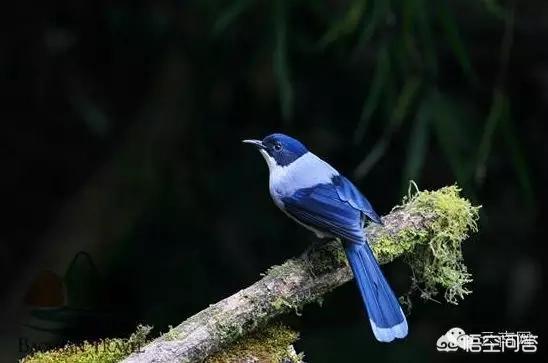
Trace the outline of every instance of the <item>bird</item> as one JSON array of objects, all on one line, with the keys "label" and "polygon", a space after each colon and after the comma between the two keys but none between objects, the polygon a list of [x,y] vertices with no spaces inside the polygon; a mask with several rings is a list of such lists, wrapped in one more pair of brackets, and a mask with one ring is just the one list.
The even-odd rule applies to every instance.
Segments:
[{"label": "bird", "polygon": [[379,342],[389,342],[407,337],[408,332],[408,324],[399,302],[384,276],[370,247],[363,229],[368,219],[375,223],[384,224],[365,196],[355,187],[353,183],[329,164],[311,152],[297,139],[281,133],[274,133],[261,140],[247,139],[241,142],[254,145],[265,159],[269,170],[269,191],[275,205],[292,219],[314,233],[320,238],[335,238],[341,241],[360,293],[375,337]]}]

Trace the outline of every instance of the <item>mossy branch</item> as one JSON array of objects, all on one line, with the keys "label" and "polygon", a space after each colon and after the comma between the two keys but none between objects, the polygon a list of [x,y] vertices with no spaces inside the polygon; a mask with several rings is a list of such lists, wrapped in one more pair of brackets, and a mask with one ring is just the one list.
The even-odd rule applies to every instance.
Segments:
[{"label": "mossy branch", "polygon": [[114,338],[110,338],[92,342],[86,341],[78,345],[68,344],[63,347],[43,352],[36,352],[22,359],[19,363],[95,363],[99,362],[104,363],[115,363],[132,353],[139,350],[146,342],[152,327],[139,325],[136,331],[128,339]]},{"label": "mossy branch", "polygon": [[[301,361],[301,357],[295,354],[291,344],[298,337],[288,328],[267,326],[273,319],[285,313],[297,311],[310,302],[320,301],[323,295],[350,280],[352,275],[340,242],[332,241],[310,253],[308,260],[302,257],[291,259],[279,266],[272,267],[260,281],[201,311],[125,358],[122,362],[168,362],[225,361],[256,361],[261,357],[269,357],[269,361]],[[460,189],[456,186],[445,187],[436,191],[419,191],[415,184],[411,183],[409,192],[402,204],[383,217],[384,226],[372,224],[366,227],[365,232],[380,263],[386,263],[400,257],[409,264],[413,272],[412,286],[421,292],[422,298],[431,298],[442,289],[448,302],[456,303],[471,291],[464,286],[472,280],[463,261],[461,245],[471,231],[477,231],[478,207],[471,206],[470,202],[460,196]]]},{"label": "mossy branch", "polygon": [[[302,257],[291,259],[279,266],[272,267],[261,280],[196,314],[145,346],[139,353],[133,353],[123,362],[165,362],[176,361],[191,362],[204,360],[247,333],[254,330],[282,314],[293,311],[299,311],[304,305],[321,299],[323,295],[353,278],[341,245],[338,241],[332,241],[313,252],[307,261]],[[463,262],[461,244],[467,238],[469,231],[477,231],[478,207],[472,206],[469,201],[460,197],[460,189],[455,185],[435,191],[417,191],[408,195],[401,206],[396,207],[383,218],[384,226],[368,225],[365,232],[381,264],[402,256],[412,267],[416,286],[424,286],[423,293],[428,297],[435,295],[440,287],[444,289],[447,301],[454,303],[469,292],[464,285],[472,279]]]}]

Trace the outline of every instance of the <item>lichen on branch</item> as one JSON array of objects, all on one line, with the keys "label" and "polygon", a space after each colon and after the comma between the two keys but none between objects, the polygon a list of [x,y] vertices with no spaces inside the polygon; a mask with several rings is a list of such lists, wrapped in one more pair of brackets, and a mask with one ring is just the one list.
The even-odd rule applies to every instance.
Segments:
[{"label": "lichen on branch", "polygon": [[293,346],[299,336],[297,332],[283,324],[279,323],[270,324],[263,328],[246,335],[234,342],[230,344],[222,350],[208,357],[204,363],[244,362],[273,362],[296,363],[302,362],[303,358],[303,354],[297,354]]},{"label": "lichen on branch", "polygon": [[139,350],[147,342],[147,338],[152,328],[148,326],[139,325],[136,331],[128,339],[116,338],[109,338],[93,342],[85,341],[80,344],[67,344],[63,347],[44,352],[35,352],[22,359],[20,363],[95,363],[99,362],[104,363],[114,363],[134,352]]},{"label": "lichen on branch", "polygon": [[399,229],[393,234],[391,228],[380,229],[373,249],[378,259],[383,263],[389,262],[396,258],[401,256],[411,268],[413,273],[412,280],[414,290],[420,290],[422,298],[431,299],[438,294],[440,288],[445,290],[444,297],[447,302],[455,304],[467,294],[472,293],[465,285],[472,281],[472,277],[464,263],[462,251],[462,244],[468,237],[470,232],[478,232],[479,206],[473,206],[467,199],[460,197],[461,189],[456,185],[445,187],[435,191],[419,191],[415,183],[411,181],[408,193],[404,198],[402,204],[393,208],[391,215],[396,214],[411,220],[420,216],[421,223],[404,223],[405,227]]}]

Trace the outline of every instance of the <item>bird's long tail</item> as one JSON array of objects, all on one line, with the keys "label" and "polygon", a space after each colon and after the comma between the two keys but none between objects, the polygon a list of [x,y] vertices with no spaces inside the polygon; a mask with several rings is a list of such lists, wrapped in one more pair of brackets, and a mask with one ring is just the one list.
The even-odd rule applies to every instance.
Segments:
[{"label": "bird's long tail", "polygon": [[387,282],[367,242],[360,244],[345,241],[344,246],[347,257],[367,310],[372,329],[377,340],[383,342],[389,342],[397,338],[404,338],[408,332],[408,327],[407,322],[399,303],[393,292]]}]

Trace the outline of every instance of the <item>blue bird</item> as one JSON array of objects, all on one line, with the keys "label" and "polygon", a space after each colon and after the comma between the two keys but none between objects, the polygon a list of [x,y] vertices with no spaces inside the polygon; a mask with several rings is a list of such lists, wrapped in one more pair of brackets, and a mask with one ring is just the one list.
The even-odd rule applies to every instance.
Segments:
[{"label": "blue bird", "polygon": [[314,233],[321,238],[337,238],[341,240],[367,311],[373,332],[378,341],[389,342],[397,338],[404,338],[408,332],[407,321],[398,301],[386,280],[367,241],[363,228],[367,218],[376,223],[382,223],[379,215],[375,212],[370,203],[351,182],[326,162],[307,150],[301,142],[284,134],[275,133],[261,140],[243,140],[243,142],[255,145],[265,159],[269,169],[269,187],[271,196],[275,204],[288,216]]}]

